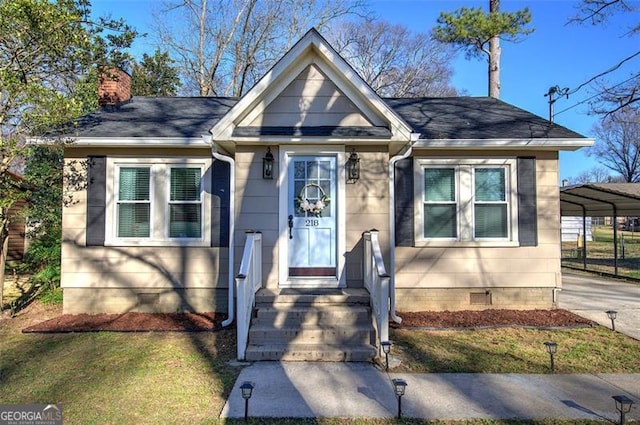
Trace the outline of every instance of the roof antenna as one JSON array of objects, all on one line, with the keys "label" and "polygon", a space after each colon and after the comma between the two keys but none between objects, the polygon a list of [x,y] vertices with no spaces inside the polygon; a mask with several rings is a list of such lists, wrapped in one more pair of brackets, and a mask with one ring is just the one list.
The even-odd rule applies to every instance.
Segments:
[{"label": "roof antenna", "polygon": [[561,89],[557,84],[556,86],[550,87],[548,91],[544,96],[549,98],[549,122],[553,124],[554,113],[553,104],[556,102],[557,98],[554,98],[554,95],[562,96],[566,96],[567,100],[569,96],[569,88]]}]

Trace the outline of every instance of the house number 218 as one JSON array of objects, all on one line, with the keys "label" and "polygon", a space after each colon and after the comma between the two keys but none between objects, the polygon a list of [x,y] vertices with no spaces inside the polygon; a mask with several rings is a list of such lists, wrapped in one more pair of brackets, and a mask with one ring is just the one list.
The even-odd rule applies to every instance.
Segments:
[{"label": "house number 218", "polygon": [[305,226],[310,227],[320,226],[319,225],[319,220],[317,219],[305,219]]}]

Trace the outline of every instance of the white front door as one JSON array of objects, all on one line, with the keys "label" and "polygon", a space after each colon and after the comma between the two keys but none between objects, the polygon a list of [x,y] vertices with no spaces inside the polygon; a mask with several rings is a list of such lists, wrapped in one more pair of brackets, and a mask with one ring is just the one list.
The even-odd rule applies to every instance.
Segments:
[{"label": "white front door", "polygon": [[287,269],[288,283],[302,286],[313,285],[320,281],[336,284],[338,280],[337,255],[337,206],[338,202],[336,181],[337,175],[337,156],[307,155],[291,155],[287,170],[287,250],[288,254]]}]

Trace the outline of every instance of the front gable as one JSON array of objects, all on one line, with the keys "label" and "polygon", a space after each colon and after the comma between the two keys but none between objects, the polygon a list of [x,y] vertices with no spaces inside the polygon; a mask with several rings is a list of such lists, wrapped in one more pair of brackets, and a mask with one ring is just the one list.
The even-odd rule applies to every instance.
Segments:
[{"label": "front gable", "polygon": [[239,122],[236,131],[248,127],[322,127],[330,126],[334,127],[345,126],[360,127],[385,126],[384,121],[375,114],[370,118],[354,104],[320,68],[317,64],[313,63],[305,68],[274,100],[263,108],[259,107],[254,108],[246,117]]},{"label": "front gable", "polygon": [[351,141],[355,139],[371,141],[409,141],[412,130],[408,124],[387,105],[328,44],[315,30],[311,30],[211,129],[215,142],[247,142],[266,141],[274,137],[281,141],[300,141],[308,138],[323,137],[323,141]]}]

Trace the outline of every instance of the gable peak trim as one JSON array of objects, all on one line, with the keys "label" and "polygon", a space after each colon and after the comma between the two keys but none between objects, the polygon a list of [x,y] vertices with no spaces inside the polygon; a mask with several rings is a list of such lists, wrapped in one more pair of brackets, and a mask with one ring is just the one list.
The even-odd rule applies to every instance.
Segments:
[{"label": "gable peak trim", "polygon": [[309,65],[315,65],[360,109],[365,116],[378,118],[387,123],[392,135],[390,140],[410,140],[412,131],[411,127],[381,98],[373,90],[319,33],[315,28],[311,28],[229,111],[210,131],[213,136],[214,140],[227,141],[234,141],[234,131],[238,123],[253,112],[255,108],[265,109],[268,104],[274,99]]}]

